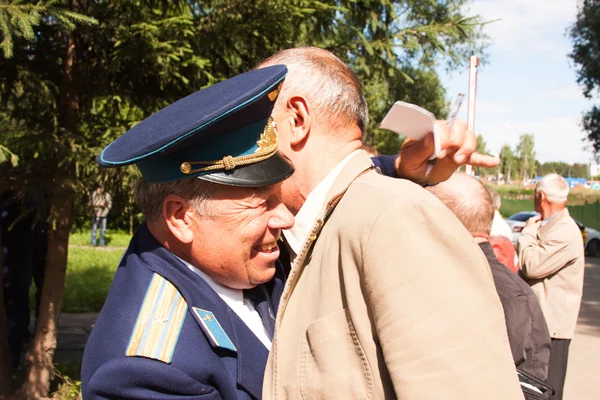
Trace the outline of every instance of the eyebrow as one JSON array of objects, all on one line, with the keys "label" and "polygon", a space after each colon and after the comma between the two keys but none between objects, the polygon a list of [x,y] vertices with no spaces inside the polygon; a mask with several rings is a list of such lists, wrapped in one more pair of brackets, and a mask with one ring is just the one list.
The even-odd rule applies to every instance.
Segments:
[{"label": "eyebrow", "polygon": [[268,197],[276,192],[277,192],[277,184],[273,185],[271,185],[263,187],[256,187],[252,195],[254,197],[261,197],[263,198]]}]

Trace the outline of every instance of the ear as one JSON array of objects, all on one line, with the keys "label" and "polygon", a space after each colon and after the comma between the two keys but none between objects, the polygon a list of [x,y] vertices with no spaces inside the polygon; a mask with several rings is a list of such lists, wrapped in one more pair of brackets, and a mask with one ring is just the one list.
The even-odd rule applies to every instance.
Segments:
[{"label": "ear", "polygon": [[290,145],[297,146],[307,139],[310,132],[312,121],[311,109],[307,99],[301,96],[293,96],[288,101],[287,106],[292,116],[292,122],[290,140]]},{"label": "ear", "polygon": [[163,199],[162,214],[168,229],[175,238],[181,243],[188,244],[192,242],[194,235],[192,227],[193,221],[190,215],[193,211],[188,202],[181,197],[176,195],[170,194]]},{"label": "ear", "polygon": [[538,191],[534,193],[536,194],[535,195],[538,199],[541,202],[545,200],[547,196],[546,195],[543,191]]}]

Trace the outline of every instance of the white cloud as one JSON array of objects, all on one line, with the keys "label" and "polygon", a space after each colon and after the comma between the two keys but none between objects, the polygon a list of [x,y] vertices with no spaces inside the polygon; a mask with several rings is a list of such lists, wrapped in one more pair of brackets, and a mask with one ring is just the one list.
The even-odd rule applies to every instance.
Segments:
[{"label": "white cloud", "polygon": [[489,114],[498,113],[502,113],[511,112],[515,110],[514,103],[506,101],[494,101],[481,99],[480,101],[478,98],[476,106],[477,112],[484,112]]},{"label": "white cloud", "polygon": [[505,123],[486,123],[485,120],[478,126],[477,130],[482,133],[487,145],[488,150],[498,152],[503,144],[508,144],[514,149],[517,145],[520,134],[525,133],[533,133],[535,140],[536,157],[540,162],[561,161],[569,163],[589,163],[592,157],[592,152],[585,149],[587,144],[582,141],[586,136],[579,125],[579,116],[560,116],[549,118],[545,120],[511,124]]},{"label": "white cloud", "polygon": [[587,100],[583,94],[582,89],[578,85],[574,84],[565,87],[552,89],[548,90],[545,94],[544,98],[548,100],[570,101],[574,101]]},{"label": "white cloud", "polygon": [[569,50],[568,41],[564,39],[565,29],[575,21],[577,12],[577,4],[575,0],[475,0],[471,6],[471,12],[481,15],[485,21],[501,19],[486,26],[484,30],[491,38],[494,44],[500,51],[512,53],[523,54],[534,52],[546,52],[559,53],[563,57]]}]

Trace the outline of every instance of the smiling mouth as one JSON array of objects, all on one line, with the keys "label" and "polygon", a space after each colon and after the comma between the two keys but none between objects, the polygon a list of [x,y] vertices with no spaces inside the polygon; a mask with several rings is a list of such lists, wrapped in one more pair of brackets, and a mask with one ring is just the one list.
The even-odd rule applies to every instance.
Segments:
[{"label": "smiling mouth", "polygon": [[272,243],[267,243],[260,246],[258,246],[258,250],[262,252],[265,252],[270,253],[275,251],[278,249],[277,244],[277,242],[270,242]]}]

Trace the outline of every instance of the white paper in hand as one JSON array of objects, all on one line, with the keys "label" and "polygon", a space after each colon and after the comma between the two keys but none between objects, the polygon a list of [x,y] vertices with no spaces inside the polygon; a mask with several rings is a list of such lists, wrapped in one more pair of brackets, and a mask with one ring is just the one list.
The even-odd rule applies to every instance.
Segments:
[{"label": "white paper in hand", "polygon": [[440,150],[440,146],[439,141],[435,134],[433,127],[436,119],[432,113],[419,106],[401,101],[397,101],[393,105],[380,124],[381,128],[390,130],[396,133],[410,138],[416,140],[421,140],[430,132],[434,133],[434,150],[433,158]]}]

